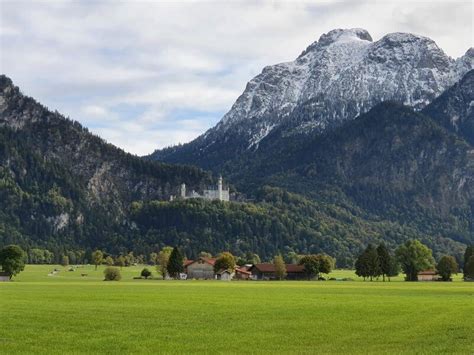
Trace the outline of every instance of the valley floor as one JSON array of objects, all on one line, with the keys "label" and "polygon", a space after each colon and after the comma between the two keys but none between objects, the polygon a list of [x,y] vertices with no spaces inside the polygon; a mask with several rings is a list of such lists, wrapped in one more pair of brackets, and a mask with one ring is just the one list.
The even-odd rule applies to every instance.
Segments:
[{"label": "valley floor", "polygon": [[[398,279],[391,282],[340,282],[336,281],[316,282],[252,282],[132,280],[143,267],[124,268],[121,282],[101,282],[103,267],[96,271],[90,266],[70,272],[56,265],[61,270],[57,276],[46,276],[55,266],[29,266],[12,283],[0,283],[0,353],[35,353],[54,354],[77,353],[307,353],[449,353],[470,354],[474,352],[472,315],[474,311],[474,283],[460,282],[459,277],[455,282],[405,283]],[[334,277],[350,277],[352,271],[335,271]],[[87,273],[88,277],[81,277],[80,273]]]}]

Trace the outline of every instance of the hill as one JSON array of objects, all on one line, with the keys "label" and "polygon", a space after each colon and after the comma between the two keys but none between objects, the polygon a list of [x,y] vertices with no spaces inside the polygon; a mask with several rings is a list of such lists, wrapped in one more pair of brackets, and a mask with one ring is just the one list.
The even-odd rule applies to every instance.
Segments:
[{"label": "hill", "polygon": [[19,243],[25,246],[42,246],[54,249],[68,247],[72,248],[110,245],[114,248],[127,248],[129,235],[126,221],[131,202],[136,200],[167,199],[183,181],[195,190],[210,183],[211,175],[197,168],[146,161],[126,153],[90,133],[77,122],[68,119],[56,112],[52,112],[31,98],[24,96],[8,77],[0,76],[0,193],[2,202],[0,210],[0,244]]}]

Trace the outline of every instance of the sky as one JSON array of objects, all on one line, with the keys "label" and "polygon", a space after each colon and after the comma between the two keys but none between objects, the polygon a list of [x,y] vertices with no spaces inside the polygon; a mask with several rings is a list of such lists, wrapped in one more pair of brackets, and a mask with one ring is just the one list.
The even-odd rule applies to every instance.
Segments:
[{"label": "sky", "polygon": [[231,107],[250,79],[260,73],[264,66],[293,60],[322,34],[336,28],[365,28],[376,41],[389,32],[409,32],[430,37],[450,56],[457,58],[473,45],[473,3],[469,1],[354,1],[167,1],[29,0],[0,0],[0,72],[10,77],[23,93],[34,98],[49,108],[78,121],[109,142],[137,155],[150,154],[156,149],[190,141],[214,126]]}]

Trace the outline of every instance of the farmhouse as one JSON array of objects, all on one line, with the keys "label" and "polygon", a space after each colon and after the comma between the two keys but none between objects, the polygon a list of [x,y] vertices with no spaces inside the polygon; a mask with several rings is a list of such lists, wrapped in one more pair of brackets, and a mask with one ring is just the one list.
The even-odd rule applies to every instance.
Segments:
[{"label": "farmhouse", "polygon": [[252,274],[251,273],[246,266],[241,266],[243,267],[236,267],[235,272],[235,278],[241,280],[248,280],[250,279]]},{"label": "farmhouse", "polygon": [[418,281],[435,281],[438,279],[437,272],[432,270],[426,270],[418,273]]},{"label": "farmhouse", "polygon": [[216,273],[216,276],[218,280],[229,281],[234,277],[235,273],[228,270],[221,270]]},{"label": "farmhouse", "polygon": [[8,273],[4,272],[0,272],[0,282],[6,282],[10,281],[10,275]]},{"label": "farmhouse", "polygon": [[184,263],[185,271],[188,279],[214,279],[214,266],[216,259],[212,258],[207,258],[201,257],[196,260],[188,260]]},{"label": "farmhouse", "polygon": [[[252,273],[252,278],[258,280],[271,280],[276,279],[276,274],[275,265],[271,263],[262,263],[260,264],[254,264],[248,271]],[[287,264],[286,263],[287,277],[285,277],[289,280],[301,280],[306,278],[303,265]]]}]

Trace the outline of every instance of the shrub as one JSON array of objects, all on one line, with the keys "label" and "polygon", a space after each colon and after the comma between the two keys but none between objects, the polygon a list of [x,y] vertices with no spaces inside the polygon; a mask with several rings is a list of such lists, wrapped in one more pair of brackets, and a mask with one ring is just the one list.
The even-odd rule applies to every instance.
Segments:
[{"label": "shrub", "polygon": [[146,268],[144,268],[141,272],[141,276],[145,278],[145,279],[149,279],[147,278],[150,277],[152,274],[150,270]]},{"label": "shrub", "polygon": [[117,281],[121,280],[121,275],[120,270],[116,267],[107,267],[104,271],[104,277],[105,275],[104,281]]}]

